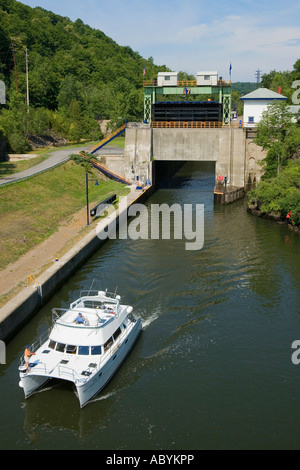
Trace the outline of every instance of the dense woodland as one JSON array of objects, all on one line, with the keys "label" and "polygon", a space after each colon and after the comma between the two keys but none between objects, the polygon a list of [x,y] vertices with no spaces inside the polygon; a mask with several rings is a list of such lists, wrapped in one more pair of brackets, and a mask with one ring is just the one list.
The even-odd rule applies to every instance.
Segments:
[{"label": "dense woodland", "polygon": [[[100,120],[109,119],[112,127],[117,127],[126,121],[143,120],[143,73],[144,67],[146,72],[145,79],[150,80],[163,70],[169,70],[166,65],[156,66],[150,56],[147,60],[128,46],[122,47],[102,32],[86,25],[79,19],[73,22],[68,18],[60,16],[39,7],[33,9],[14,0],[1,0],[0,9],[0,79],[6,83],[7,101],[5,106],[0,106],[0,136],[6,137],[10,151],[22,153],[30,148],[30,138],[34,135],[46,135],[59,136],[70,141],[85,139],[95,140],[102,137],[99,125]],[[273,72],[264,76],[261,85],[277,91],[279,85],[290,102],[293,91],[291,85],[294,80],[300,79],[300,58],[291,72]],[[256,83],[238,83],[232,85],[232,107],[240,115],[242,111],[241,96],[255,89]],[[26,103],[26,49],[28,54],[29,110]],[[180,80],[196,78],[180,71]]]},{"label": "dense woodland", "polygon": [[[32,134],[45,134],[51,132],[62,136],[69,140],[88,139],[97,139],[101,137],[98,120],[108,119],[112,120],[112,125],[120,125],[126,120],[141,120],[143,116],[143,70],[145,66],[146,78],[150,79],[161,70],[168,70],[166,66],[154,66],[152,57],[145,59],[128,47],[121,47],[103,33],[86,25],[79,19],[73,23],[68,17],[62,17],[38,7],[31,8],[13,0],[1,0],[0,9],[0,79],[5,82],[7,90],[7,105],[1,107],[0,130],[7,138],[12,151],[23,152],[28,145],[26,138]],[[28,50],[29,90],[30,111],[27,113],[26,98],[26,49]]]}]

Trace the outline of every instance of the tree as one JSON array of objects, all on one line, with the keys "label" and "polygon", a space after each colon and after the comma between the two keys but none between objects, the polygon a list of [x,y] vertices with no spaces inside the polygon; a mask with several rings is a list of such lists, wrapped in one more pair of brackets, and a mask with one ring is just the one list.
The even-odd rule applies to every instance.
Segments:
[{"label": "tree", "polygon": [[240,98],[240,93],[236,90],[232,90],[231,97],[231,103],[232,110],[236,111],[237,112],[237,116],[242,116],[243,112],[243,103]]},{"label": "tree", "polygon": [[294,70],[290,72],[290,71],[279,71],[274,70],[267,74],[264,74],[262,78],[261,86],[269,89],[275,92],[278,92],[279,86],[281,90],[281,94],[288,98],[287,102],[290,104],[293,104],[292,100],[293,90],[292,85],[293,81],[300,79],[300,59],[298,59],[294,65]]},{"label": "tree", "polygon": [[300,159],[288,161],[287,166],[276,177],[260,181],[256,188],[250,192],[250,201],[255,200],[260,211],[267,214],[275,213],[283,220],[287,221],[287,215],[292,213],[292,217],[289,217],[290,222],[295,225],[300,225]]},{"label": "tree", "polygon": [[267,150],[267,155],[263,162],[265,169],[264,177],[266,178],[276,176],[287,163],[295,151],[299,142],[299,129],[293,121],[293,115],[288,111],[286,103],[281,101],[274,101],[263,114],[261,121],[258,125],[257,136],[254,141],[265,150]]},{"label": "tree", "polygon": [[[143,115],[143,68],[146,68],[147,80],[155,77],[159,70],[167,68],[163,66],[156,66],[152,57],[146,60],[128,46],[122,47],[102,32],[85,25],[80,19],[73,22],[68,18],[57,15],[40,7],[31,8],[15,0],[1,0],[0,11],[0,79],[5,81],[7,92],[7,106],[0,109],[0,122],[12,150],[20,153],[28,147],[27,135],[39,132],[46,133],[49,125],[52,132],[67,139],[92,138],[98,139],[101,134],[98,119],[111,119],[117,126],[120,119],[141,120]],[[30,113],[24,105],[27,81],[25,54],[26,48],[29,53],[29,79]],[[16,61],[17,82],[15,76],[14,57]],[[18,81],[18,96],[16,96],[16,85]]]}]

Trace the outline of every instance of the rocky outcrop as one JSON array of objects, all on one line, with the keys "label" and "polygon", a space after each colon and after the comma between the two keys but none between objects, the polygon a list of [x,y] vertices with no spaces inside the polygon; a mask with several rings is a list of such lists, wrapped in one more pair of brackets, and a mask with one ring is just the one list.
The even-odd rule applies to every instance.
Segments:
[{"label": "rocky outcrop", "polygon": [[51,146],[61,146],[66,145],[67,141],[63,138],[53,134],[54,133],[49,133],[49,135],[42,136],[38,135],[28,135],[27,140],[30,145],[33,149],[37,148],[41,148]]}]

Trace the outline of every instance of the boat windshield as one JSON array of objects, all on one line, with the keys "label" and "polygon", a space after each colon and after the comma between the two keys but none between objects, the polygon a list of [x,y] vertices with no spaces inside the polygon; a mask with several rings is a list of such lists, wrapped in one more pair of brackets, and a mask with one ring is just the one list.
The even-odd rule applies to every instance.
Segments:
[{"label": "boat windshield", "polygon": [[48,346],[50,348],[58,352],[69,354],[88,355],[101,355],[102,353],[102,347],[101,345],[89,346],[81,346],[69,345],[61,343],[56,343],[55,341],[51,340],[50,339]]}]

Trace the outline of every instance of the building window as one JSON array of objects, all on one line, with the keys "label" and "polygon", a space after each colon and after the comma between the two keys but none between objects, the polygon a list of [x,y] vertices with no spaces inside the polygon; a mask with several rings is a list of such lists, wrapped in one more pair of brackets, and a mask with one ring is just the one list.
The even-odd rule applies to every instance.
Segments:
[{"label": "building window", "polygon": [[254,117],[253,116],[249,116],[248,118],[248,122],[250,123],[254,123]]},{"label": "building window", "polygon": [[210,80],[210,76],[209,75],[205,75],[204,78],[204,80]]},{"label": "building window", "polygon": [[170,76],[165,76],[165,80],[168,81],[170,81]]}]

